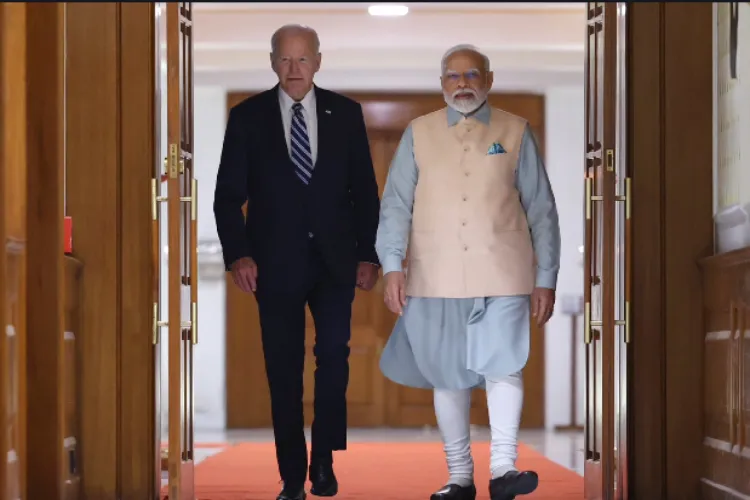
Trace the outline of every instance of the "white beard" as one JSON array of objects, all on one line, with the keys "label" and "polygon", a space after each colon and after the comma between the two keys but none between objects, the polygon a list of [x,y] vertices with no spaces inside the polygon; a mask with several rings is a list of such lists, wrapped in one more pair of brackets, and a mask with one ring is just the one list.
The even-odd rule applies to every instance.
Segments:
[{"label": "white beard", "polygon": [[[460,113],[466,115],[476,111],[483,104],[487,97],[487,92],[476,93],[475,91],[464,90],[462,91],[457,91],[450,95],[446,92],[443,92],[446,104]],[[472,94],[472,98],[466,98],[456,99],[455,96],[460,94],[464,94],[466,93]]]}]

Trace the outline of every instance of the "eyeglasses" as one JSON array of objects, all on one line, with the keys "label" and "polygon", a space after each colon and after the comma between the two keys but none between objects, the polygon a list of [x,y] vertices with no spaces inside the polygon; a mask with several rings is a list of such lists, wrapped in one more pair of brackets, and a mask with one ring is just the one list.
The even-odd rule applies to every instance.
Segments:
[{"label": "eyeglasses", "polygon": [[462,73],[455,72],[451,71],[446,72],[443,78],[447,81],[453,83],[458,83],[462,78],[468,82],[476,82],[480,80],[482,76],[480,70],[469,70],[469,71]]}]

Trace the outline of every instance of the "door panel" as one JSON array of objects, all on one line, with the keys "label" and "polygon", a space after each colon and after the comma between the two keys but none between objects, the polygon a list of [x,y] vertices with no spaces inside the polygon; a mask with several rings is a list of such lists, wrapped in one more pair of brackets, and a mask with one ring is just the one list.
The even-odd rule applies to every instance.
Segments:
[{"label": "door panel", "polygon": [[[164,161],[164,168],[154,180],[154,205],[155,259],[161,264],[160,248],[164,247],[166,255],[166,281],[167,301],[160,297],[159,284],[161,265],[155,280],[154,301],[154,344],[160,343],[161,328],[166,327],[167,380],[166,411],[168,422],[168,441],[164,447],[161,461],[168,469],[168,493],[171,500],[194,500],[194,432],[193,350],[198,341],[197,320],[197,181],[194,177],[193,150],[192,24],[191,2],[161,3],[159,10],[166,19],[164,37],[166,41],[166,100],[160,104],[166,108],[167,155]],[[161,241],[160,218],[164,218],[166,223],[166,241]]]},{"label": "door panel", "polygon": [[0,418],[2,422],[0,429],[0,499],[15,499],[25,497],[24,473],[25,453],[25,367],[25,341],[26,337],[25,318],[26,201],[25,112],[25,60],[17,54],[24,53],[25,33],[25,3],[0,3]]},{"label": "door panel", "polygon": [[[619,305],[626,298],[625,262],[630,254],[625,247],[625,229],[624,206],[625,194],[619,195],[619,189],[626,187],[624,164],[624,128],[618,125],[618,97],[626,90],[617,83],[624,70],[624,59],[618,57],[618,34],[624,39],[624,20],[618,23],[618,10],[623,4],[590,1],[587,5],[586,114],[585,176],[585,206],[584,339],[586,356],[585,497],[589,499],[626,498],[626,490],[621,487],[626,477],[618,466],[618,453],[625,453],[624,440],[620,441],[618,435],[626,436],[626,347],[620,348],[626,336],[626,308]],[[618,68],[618,60],[623,61],[623,65]]]}]

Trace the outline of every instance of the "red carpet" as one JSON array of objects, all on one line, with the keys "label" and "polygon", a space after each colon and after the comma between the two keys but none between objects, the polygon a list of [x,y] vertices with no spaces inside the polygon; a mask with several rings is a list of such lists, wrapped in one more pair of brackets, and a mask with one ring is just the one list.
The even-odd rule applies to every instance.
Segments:
[{"label": "red carpet", "polygon": [[[352,443],[348,451],[335,453],[335,468],[341,486],[338,498],[342,500],[425,500],[434,491],[442,486],[447,476],[441,443],[398,442],[394,443]],[[273,500],[280,490],[273,443],[241,443],[206,459],[197,466],[195,471],[196,499],[201,500]],[[535,493],[519,498],[541,500],[579,500],[583,498],[583,478],[574,472],[554,463],[527,447],[520,446],[518,468],[538,471],[541,483]],[[487,486],[489,478],[489,449],[487,443],[478,443],[473,446],[479,500],[488,500]],[[309,500],[317,498],[309,495]]]}]

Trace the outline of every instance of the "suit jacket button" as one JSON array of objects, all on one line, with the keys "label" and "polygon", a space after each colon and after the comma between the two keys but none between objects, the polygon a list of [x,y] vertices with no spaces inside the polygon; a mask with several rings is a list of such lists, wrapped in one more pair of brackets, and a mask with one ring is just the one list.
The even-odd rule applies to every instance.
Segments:
[{"label": "suit jacket button", "polygon": [[309,232],[308,235],[308,237],[312,239],[314,236],[315,235],[311,232]]}]

